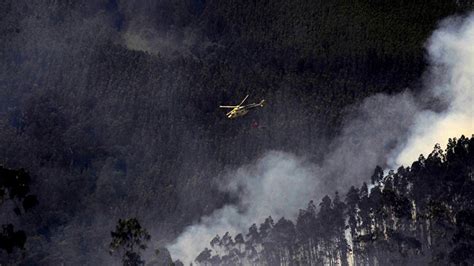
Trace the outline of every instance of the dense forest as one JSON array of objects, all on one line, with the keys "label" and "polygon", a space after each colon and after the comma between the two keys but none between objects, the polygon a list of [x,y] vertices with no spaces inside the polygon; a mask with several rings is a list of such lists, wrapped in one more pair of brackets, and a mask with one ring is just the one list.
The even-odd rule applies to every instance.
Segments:
[{"label": "dense forest", "polygon": [[[236,196],[220,191],[216,183],[228,169],[251,163],[270,150],[279,150],[305,156],[316,163],[340,144],[344,126],[365,98],[379,94],[391,95],[407,90],[415,95],[422,94],[421,78],[428,66],[423,45],[441,20],[453,15],[463,16],[474,9],[473,0],[417,1],[332,0],[265,1],[170,0],[129,2],[117,0],[82,1],[8,1],[0,1],[0,135],[1,197],[0,222],[4,225],[2,239],[8,239],[8,247],[24,248],[22,252],[0,253],[1,258],[13,264],[22,262],[31,265],[101,265],[114,263],[108,253],[111,232],[119,219],[138,216],[143,227],[148,229],[153,241],[142,256],[153,257],[154,250],[170,242],[188,226],[226,204],[236,201]],[[390,135],[372,143],[376,148],[375,164],[367,164],[360,172],[369,175],[374,165],[385,166],[384,156],[396,145],[410,121],[398,118]],[[238,102],[249,93],[249,101],[265,99],[268,105],[257,113],[229,123],[218,106]],[[315,259],[316,240],[309,240],[298,249]],[[29,190],[11,190],[16,176],[24,177]],[[298,245],[290,238],[287,253],[278,258],[294,258]],[[421,103],[426,109],[441,110],[443,105],[429,100]],[[333,213],[335,202],[345,200],[333,198],[327,208]],[[283,219],[279,226],[293,228],[292,222]],[[355,185],[362,182],[361,175],[351,177]],[[358,222],[355,234],[362,233]],[[241,242],[248,242],[250,238],[242,236]],[[341,255],[334,255],[333,260],[341,260]]]},{"label": "dense forest", "polygon": [[325,196],[318,206],[311,200],[306,209],[300,210],[296,222],[281,217],[276,223],[270,216],[261,225],[253,224],[246,232],[232,236],[228,233],[210,240],[210,249],[206,248],[194,261],[199,265],[429,265],[472,265],[474,261],[474,171],[474,137],[468,138],[462,136],[458,139],[450,139],[445,151],[438,144],[426,158],[422,156],[410,166],[402,167],[385,175],[381,167],[377,167],[371,177],[371,184],[364,183],[361,187],[351,187],[344,196],[336,192],[333,198]]}]

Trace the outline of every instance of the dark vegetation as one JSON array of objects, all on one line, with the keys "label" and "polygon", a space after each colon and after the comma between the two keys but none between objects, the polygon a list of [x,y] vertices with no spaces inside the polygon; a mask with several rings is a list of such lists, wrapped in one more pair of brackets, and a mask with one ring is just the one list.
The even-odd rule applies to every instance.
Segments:
[{"label": "dark vegetation", "polygon": [[119,219],[115,231],[111,231],[112,241],[110,244],[110,254],[118,253],[120,255],[123,265],[125,266],[144,265],[144,261],[141,259],[140,255],[141,251],[147,249],[146,242],[150,241],[151,236],[149,234],[140,224],[136,218],[131,218],[125,220]]},{"label": "dark vegetation", "polygon": [[[134,4],[111,0],[87,3],[74,1],[0,1],[0,163],[13,169],[24,168],[33,174],[34,192],[41,200],[40,217],[23,222],[35,238],[24,261],[51,264],[107,264],[106,260],[91,242],[106,246],[111,221],[121,217],[140,216],[145,226],[153,225],[168,240],[174,238],[183,227],[232,199],[216,190],[211,181],[226,167],[248,163],[268,149],[276,149],[311,155],[317,160],[327,151],[325,146],[340,130],[345,108],[370,95],[381,92],[394,93],[411,86],[416,92],[418,78],[425,69],[423,43],[442,18],[472,10],[472,1],[248,1],[139,1]],[[144,21],[140,28],[151,28],[154,37],[171,36],[178,49],[164,53],[155,42],[149,49],[129,49],[123,41],[124,32],[138,17]],[[240,100],[247,93],[254,99],[265,98],[270,104],[260,113],[230,124],[215,106]],[[251,129],[250,122],[257,119],[261,128]],[[189,40],[188,35],[199,36]]]},{"label": "dark vegetation", "polygon": [[195,260],[200,265],[350,265],[397,265],[472,265],[474,261],[474,178],[474,137],[468,138],[463,136],[458,139],[450,139],[445,152],[437,145],[431,154],[426,158],[422,156],[409,167],[402,167],[385,175],[380,167],[376,168],[372,177],[371,185],[364,184],[359,188],[351,187],[344,198],[336,192],[334,197],[325,196],[317,207],[313,201],[309,202],[307,209],[301,210],[295,222],[282,218],[275,223],[270,216],[259,226],[253,224],[245,235],[239,234],[233,237],[227,233],[221,237],[217,235],[210,243],[211,250],[206,248]]},{"label": "dark vegetation", "polygon": [[21,251],[24,250],[27,237],[25,231],[21,230],[16,230],[14,223],[16,218],[27,212],[32,208],[37,205],[38,201],[35,195],[30,194],[30,183],[31,179],[28,173],[23,169],[7,169],[0,165],[0,205],[2,216],[0,219],[1,226],[0,239],[0,264],[15,262],[15,255],[20,255]]},{"label": "dark vegetation", "polygon": [[174,264],[169,253],[165,248],[155,249],[151,260],[146,261],[142,258],[143,252],[149,248],[148,244],[150,241],[151,237],[147,230],[143,228],[137,218],[131,218],[127,219],[119,219],[116,226],[115,231],[111,232],[112,240],[109,245],[109,253],[114,256],[118,256],[123,266],[137,266],[141,265],[154,266],[160,266],[164,265],[169,266],[179,266],[179,259]]}]

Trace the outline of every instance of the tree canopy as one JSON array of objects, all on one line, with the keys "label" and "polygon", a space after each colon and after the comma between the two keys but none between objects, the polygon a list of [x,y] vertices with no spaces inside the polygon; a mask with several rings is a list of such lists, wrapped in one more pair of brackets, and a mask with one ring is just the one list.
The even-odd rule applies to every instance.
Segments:
[{"label": "tree canopy", "polygon": [[147,248],[146,244],[150,239],[151,237],[147,231],[147,230],[142,227],[136,218],[124,219],[126,220],[119,219],[115,229],[116,230],[111,232],[112,240],[110,244],[110,254],[118,253],[120,255],[122,262],[124,266],[131,266],[144,265],[144,260],[141,260],[140,253]]},{"label": "tree canopy", "polygon": [[300,211],[295,223],[282,218],[274,225],[271,216],[259,226],[253,223],[244,239],[240,233],[234,241],[224,246],[217,236],[211,243],[211,249],[206,248],[195,260],[200,265],[336,265],[418,265],[432,263],[438,265],[470,265],[474,263],[474,181],[473,177],[474,161],[474,137],[468,138],[462,136],[458,139],[450,139],[445,151],[438,144],[426,158],[422,156],[410,166],[399,168],[384,175],[381,167],[377,166],[372,177],[373,185],[369,188],[365,183],[359,188],[351,187],[343,200],[337,192],[332,199],[328,196],[323,197],[318,210],[312,200],[307,208]]}]

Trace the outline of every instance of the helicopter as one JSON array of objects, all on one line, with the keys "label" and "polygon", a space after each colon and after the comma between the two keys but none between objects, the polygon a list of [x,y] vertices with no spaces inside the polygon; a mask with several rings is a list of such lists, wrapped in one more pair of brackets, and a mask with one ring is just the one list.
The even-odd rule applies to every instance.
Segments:
[{"label": "helicopter", "polygon": [[250,111],[248,110],[258,107],[263,107],[265,102],[265,100],[261,100],[260,103],[254,103],[246,105],[242,105],[249,96],[248,94],[242,101],[239,105],[233,106],[222,106],[221,104],[220,108],[226,108],[233,109],[226,114],[227,118],[232,119],[245,115]]}]

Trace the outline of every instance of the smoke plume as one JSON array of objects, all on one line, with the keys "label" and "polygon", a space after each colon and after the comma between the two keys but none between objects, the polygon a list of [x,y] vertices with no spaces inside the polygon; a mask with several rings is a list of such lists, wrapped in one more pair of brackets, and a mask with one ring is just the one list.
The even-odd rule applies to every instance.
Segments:
[{"label": "smoke plume", "polygon": [[233,234],[243,230],[250,224],[270,216],[295,218],[299,206],[312,196],[315,183],[312,166],[303,160],[287,153],[279,152],[270,152],[265,156],[257,161],[255,165],[243,166],[227,177],[228,181],[221,184],[222,190],[239,194],[240,200],[239,205],[228,205],[216,211],[211,215],[203,218],[199,224],[188,227],[182,235],[178,238],[174,244],[168,247],[173,257],[178,258],[187,263],[192,262],[198,253],[205,248],[210,239],[214,237],[216,233],[224,233],[228,231]]},{"label": "smoke plume", "polygon": [[200,222],[187,228],[168,248],[173,258],[189,263],[206,247],[211,239],[217,234],[244,232],[252,223],[261,222],[270,215],[277,219],[281,217],[295,219],[299,207],[303,208],[310,199],[319,200],[326,194],[332,194],[335,190],[343,192],[351,185],[358,185],[369,178],[376,165],[395,168],[402,164],[408,165],[422,153],[426,154],[431,151],[435,143],[445,144],[448,138],[474,132],[473,122],[474,48],[474,13],[465,18],[453,18],[443,21],[427,43],[427,48],[430,66],[424,80],[425,87],[422,93],[415,95],[409,91],[394,95],[378,94],[367,98],[361,104],[352,107],[349,111],[340,135],[332,142],[324,159],[318,163],[311,162],[288,153],[272,151],[263,156],[254,164],[241,167],[228,174],[220,186],[221,190],[238,195],[239,203],[227,205],[208,216],[202,218]]},{"label": "smoke plume", "polygon": [[468,136],[474,132],[474,58],[474,13],[463,20],[459,18],[453,18],[443,21],[439,30],[435,31],[427,44],[431,68],[429,73],[427,83],[429,96],[444,102],[448,107],[444,111],[436,113],[430,110],[425,110],[416,114],[415,124],[410,130],[411,135],[395,157],[394,165],[407,164],[417,159],[419,155],[430,151],[434,143],[439,143],[442,148],[446,145],[448,138],[463,134]]}]

